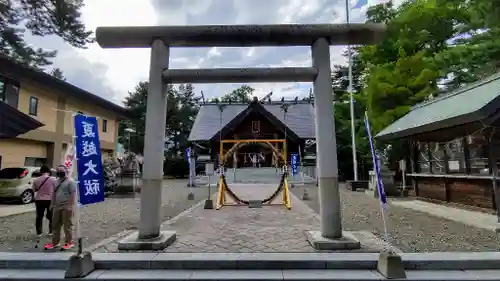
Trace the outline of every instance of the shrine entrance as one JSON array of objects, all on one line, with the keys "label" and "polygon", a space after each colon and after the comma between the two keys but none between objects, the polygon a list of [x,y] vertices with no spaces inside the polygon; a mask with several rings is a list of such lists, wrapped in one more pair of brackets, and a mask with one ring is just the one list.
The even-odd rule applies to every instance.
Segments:
[{"label": "shrine entrance", "polygon": [[[245,25],[169,26],[130,27],[98,27],[96,31],[96,39],[100,46],[106,48],[151,48],[148,92],[144,146],[144,162],[143,185],[141,193],[140,223],[138,232],[134,239],[120,244],[125,250],[129,245],[145,249],[165,247],[175,239],[175,234],[161,232],[162,194],[165,132],[167,107],[166,85],[174,83],[244,83],[267,82],[312,82],[313,86],[318,169],[319,199],[321,206],[321,217],[320,232],[311,231],[311,237],[339,240],[333,244],[346,240],[342,232],[335,127],[331,72],[330,45],[353,45],[374,44],[382,39],[386,29],[384,24],[350,24],[321,24]],[[304,67],[277,67],[198,69],[169,69],[170,48],[179,47],[264,47],[267,46],[307,46],[311,48],[312,65]],[[286,152],[282,158],[286,161]]]}]

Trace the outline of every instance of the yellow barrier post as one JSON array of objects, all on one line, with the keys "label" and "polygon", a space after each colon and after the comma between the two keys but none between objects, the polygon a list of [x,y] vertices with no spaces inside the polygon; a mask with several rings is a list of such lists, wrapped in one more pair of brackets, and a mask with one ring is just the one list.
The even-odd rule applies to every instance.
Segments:
[{"label": "yellow barrier post", "polygon": [[289,187],[287,178],[284,179],[283,197],[283,204],[289,211],[291,208],[291,203],[289,191]]},{"label": "yellow barrier post", "polygon": [[221,174],[219,181],[219,185],[217,199],[216,208],[217,210],[221,208],[223,205],[223,200],[224,192],[222,176]]}]

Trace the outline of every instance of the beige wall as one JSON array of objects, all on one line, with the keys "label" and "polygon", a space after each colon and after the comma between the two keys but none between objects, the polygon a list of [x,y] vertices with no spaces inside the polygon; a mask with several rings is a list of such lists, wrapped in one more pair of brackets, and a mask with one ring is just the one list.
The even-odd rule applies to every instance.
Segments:
[{"label": "beige wall", "polygon": [[[101,142],[101,148],[104,150],[115,152],[116,146],[117,122],[118,116],[112,112],[103,108],[95,106],[80,100],[69,100],[59,93],[50,90],[41,85],[32,83],[29,81],[21,81],[19,96],[18,109],[24,113],[29,115],[29,101],[32,96],[38,98],[37,116],[30,116],[44,124],[44,126],[20,136],[16,139],[7,141],[0,140],[0,156],[2,156],[2,168],[12,166],[17,166],[24,165],[25,157],[47,158],[47,165],[56,165],[60,164],[60,160],[64,154],[63,143],[71,142],[74,128],[72,112],[80,111],[87,115],[99,117],[98,121],[99,125],[99,135]],[[102,120],[107,119],[107,132],[102,132]]]},{"label": "beige wall", "polygon": [[56,132],[57,116],[57,96],[44,90],[37,89],[26,84],[23,84],[20,89],[19,98],[18,109],[24,113],[29,115],[29,101],[31,96],[38,98],[38,103],[37,116],[30,116],[46,125],[38,130],[44,130],[52,132]]},{"label": "beige wall", "polygon": [[[114,143],[116,139],[116,116],[109,112],[101,108],[84,104],[80,104],[75,101],[69,100],[66,104],[66,108],[68,111],[75,112],[81,111],[85,115],[98,117],[99,132],[99,136],[101,140]],[[69,135],[74,133],[73,116],[68,116],[70,117],[65,118],[64,131],[65,134]],[[103,132],[102,127],[103,119],[107,120],[107,131]]]},{"label": "beige wall", "polygon": [[25,161],[25,157],[46,158],[47,156],[47,147],[45,143],[41,142],[25,140],[20,140],[16,139],[14,140],[0,140],[0,156],[2,156],[1,168],[24,166]]}]

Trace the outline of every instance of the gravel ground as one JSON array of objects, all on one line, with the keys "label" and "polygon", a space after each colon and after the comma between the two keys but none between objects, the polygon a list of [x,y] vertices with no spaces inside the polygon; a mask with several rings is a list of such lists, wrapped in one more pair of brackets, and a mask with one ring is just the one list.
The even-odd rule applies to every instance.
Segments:
[{"label": "gravel ground", "polygon": [[[81,224],[82,236],[86,238],[84,244],[87,246],[94,244],[110,236],[128,229],[133,229],[137,227],[139,222],[139,194],[134,198],[119,198],[111,196],[106,198],[105,202],[88,206],[81,209]],[[0,218],[1,231],[0,238],[0,252],[11,251],[21,252],[28,251],[37,251],[34,247],[36,240],[36,236],[34,224],[35,218],[34,212]],[[201,187],[192,188],[193,192],[195,196],[195,200],[189,201],[187,197],[189,190],[186,186],[186,180],[165,180],[162,196],[163,200],[162,217],[162,221],[167,220],[173,217],[207,197],[207,188]],[[44,228],[48,227],[46,219]]]},{"label": "gravel ground", "polygon": [[[428,214],[392,205],[388,209],[389,216],[388,225],[392,244],[404,252],[456,251],[500,251],[500,235],[488,230],[480,229],[456,222],[432,216]],[[363,193],[349,191],[342,185],[340,192],[342,205],[343,229],[357,231],[362,230],[371,231],[379,237],[383,237],[383,223],[381,219],[378,200]],[[318,188],[314,185],[307,186],[311,201],[303,201],[315,211],[319,213]],[[304,187],[296,187],[291,190],[298,198],[302,197]]]}]

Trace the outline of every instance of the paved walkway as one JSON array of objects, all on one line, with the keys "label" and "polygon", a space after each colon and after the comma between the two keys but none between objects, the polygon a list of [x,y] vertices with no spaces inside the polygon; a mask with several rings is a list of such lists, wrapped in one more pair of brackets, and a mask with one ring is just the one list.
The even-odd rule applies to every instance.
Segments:
[{"label": "paved walkway", "polygon": [[[131,194],[126,196],[120,195],[111,195],[103,203],[94,204],[81,208],[80,219],[81,231],[86,246],[94,244],[106,238],[126,230],[131,230],[138,226],[139,219],[140,193],[135,196]],[[35,212],[27,212],[20,214],[7,216],[0,218],[0,252],[41,252],[40,248],[34,248],[38,239],[35,232]],[[196,200],[188,200],[187,196],[190,189],[186,187],[186,180],[165,180],[162,195],[162,217],[165,221],[175,216],[194,205],[201,199],[206,197],[207,192],[207,188],[201,187],[192,189]],[[33,204],[20,206],[10,205],[6,205],[5,210],[14,207],[13,209],[21,208],[25,209],[33,208]],[[40,243],[45,243],[49,241],[51,237],[45,236]],[[48,225],[47,220],[44,220],[44,229],[46,232]]]},{"label": "paved walkway", "polygon": [[14,215],[26,213],[30,212],[35,211],[35,207],[34,204],[20,205],[10,204],[6,204],[4,205],[0,205],[0,218],[2,217],[6,217]]},{"label": "paved walkway", "polygon": [[500,226],[495,215],[488,214],[480,212],[461,209],[453,207],[416,200],[411,200],[409,201],[392,201],[391,204],[397,206],[431,214],[431,215],[462,223],[467,225],[492,231],[496,231]]},{"label": "paved walkway", "polygon": [[[248,252],[315,252],[306,239],[306,230],[319,230],[319,219],[317,214],[301,201],[292,195],[292,210],[287,210],[281,205],[265,205],[261,208],[249,208],[245,206],[225,206],[219,210],[203,210],[203,204],[198,205],[170,221],[165,222],[161,227],[165,230],[176,230],[178,240],[164,251],[169,252],[233,252],[237,253]],[[241,198],[245,200],[262,199],[267,197],[275,191],[278,185],[248,184],[229,184],[231,189]],[[370,232],[358,231],[353,234],[362,242],[362,249],[358,250],[364,252],[377,252],[388,246]],[[118,252],[116,241],[119,237],[113,241],[108,240],[106,244],[94,250],[98,252]],[[275,203],[279,203],[282,197],[278,197]]]}]

